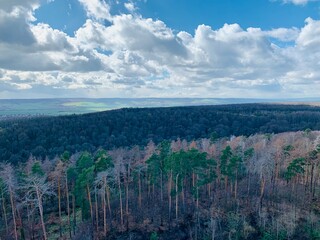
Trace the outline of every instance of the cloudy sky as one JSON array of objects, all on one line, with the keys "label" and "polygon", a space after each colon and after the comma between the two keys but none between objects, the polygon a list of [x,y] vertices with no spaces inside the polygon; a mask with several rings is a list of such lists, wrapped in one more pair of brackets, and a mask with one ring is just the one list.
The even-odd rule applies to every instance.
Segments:
[{"label": "cloudy sky", "polygon": [[0,0],[0,98],[98,97],[205,97],[299,98],[320,96],[320,1],[312,0],[132,0]]}]

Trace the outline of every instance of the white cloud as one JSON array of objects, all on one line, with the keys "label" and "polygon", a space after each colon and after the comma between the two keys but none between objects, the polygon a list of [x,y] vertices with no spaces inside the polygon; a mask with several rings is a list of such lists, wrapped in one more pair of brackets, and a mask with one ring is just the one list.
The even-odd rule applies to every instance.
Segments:
[{"label": "white cloud", "polygon": [[79,0],[79,1],[84,7],[87,12],[88,17],[90,17],[97,20],[107,20],[111,21],[112,19],[111,15],[110,14],[110,6],[103,0]]},{"label": "white cloud", "polygon": [[40,6],[40,0],[1,0],[0,3],[0,9],[9,12],[13,11],[14,9],[21,8],[31,9],[34,10]]},{"label": "white cloud", "polygon": [[137,9],[133,2],[126,2],[128,3],[124,3],[124,7],[130,12],[133,12],[137,10]]},{"label": "white cloud", "polygon": [[26,14],[22,14],[18,13],[19,14],[12,13],[8,13],[0,9],[0,42],[9,43],[19,44],[24,45],[30,45],[34,43],[35,42],[35,38],[29,27],[28,23],[26,19]]},{"label": "white cloud", "polygon": [[306,48],[310,49],[311,51],[318,50],[319,52],[320,40],[320,21],[317,21],[310,18],[307,18],[305,22],[306,23],[305,27],[303,27],[297,39],[297,44],[299,47]]},{"label": "white cloud", "polygon": [[288,3],[290,3],[296,5],[305,5],[311,2],[317,1],[319,0],[282,0],[283,2],[287,4]]},{"label": "white cloud", "polygon": [[72,38],[68,36],[65,33],[55,29],[53,29],[47,24],[41,23],[36,24],[38,25],[34,25],[30,26],[30,29],[34,36],[35,36],[37,43],[42,51],[68,51],[73,52],[77,51],[76,47],[72,42]]},{"label": "white cloud", "polygon": [[[199,25],[194,33],[180,32],[176,33],[162,21],[143,17],[137,14],[127,14],[111,15],[109,5],[104,1],[94,0],[90,1],[80,0],[87,13],[88,18],[84,25],[76,31],[74,37],[43,23],[34,24],[33,9],[38,5],[37,1],[21,1],[15,0],[15,4],[0,4],[5,11],[0,9],[0,95],[6,96],[45,97],[53,96],[122,97],[141,97],[146,96],[163,97],[290,97],[318,95],[320,88],[320,36],[320,21],[307,18],[303,28],[282,28],[267,30],[256,28],[243,29],[237,24],[227,24],[217,29],[204,25]],[[137,11],[131,1],[126,3],[127,11]],[[108,25],[104,25],[104,20],[109,21]]]},{"label": "white cloud", "polygon": [[274,38],[279,40],[283,42],[286,42],[295,41],[299,35],[299,29],[295,28],[276,28],[278,29],[273,29],[269,31],[266,31],[264,32],[265,36]]}]

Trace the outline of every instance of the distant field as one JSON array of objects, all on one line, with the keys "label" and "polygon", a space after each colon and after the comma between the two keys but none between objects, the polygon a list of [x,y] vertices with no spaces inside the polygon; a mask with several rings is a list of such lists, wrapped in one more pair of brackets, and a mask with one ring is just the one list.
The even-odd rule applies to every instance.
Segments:
[{"label": "distant field", "polygon": [[49,115],[53,116],[58,115],[88,113],[130,107],[160,107],[183,106],[206,105],[211,105],[235,103],[241,103],[254,102],[257,100],[250,99],[244,100],[246,99],[158,99],[154,98],[148,99],[118,99],[115,98],[111,99],[34,99],[22,100],[18,99],[6,100],[0,100],[0,116],[22,116]]},{"label": "distant field", "polygon": [[284,100],[248,99],[235,99],[230,98],[226,99],[210,98],[135,98],[126,99],[122,98],[98,99],[80,99],[29,99],[25,100],[21,99],[0,99],[0,118],[23,117],[38,116],[47,115],[51,116],[73,114],[78,114],[103,111],[107,110],[123,108],[129,108],[161,107],[184,106],[213,105],[243,103],[261,103],[266,102],[275,103],[306,104],[319,106],[320,99],[299,100],[295,99],[289,100]]}]

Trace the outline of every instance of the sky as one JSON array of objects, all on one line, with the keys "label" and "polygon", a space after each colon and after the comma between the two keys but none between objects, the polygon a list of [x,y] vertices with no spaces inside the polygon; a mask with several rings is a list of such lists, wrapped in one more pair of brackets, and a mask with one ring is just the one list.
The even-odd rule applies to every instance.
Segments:
[{"label": "sky", "polygon": [[100,98],[188,97],[193,98],[301,98],[320,97],[320,0],[127,0],[0,0],[0,98],[73,98],[77,97]]}]

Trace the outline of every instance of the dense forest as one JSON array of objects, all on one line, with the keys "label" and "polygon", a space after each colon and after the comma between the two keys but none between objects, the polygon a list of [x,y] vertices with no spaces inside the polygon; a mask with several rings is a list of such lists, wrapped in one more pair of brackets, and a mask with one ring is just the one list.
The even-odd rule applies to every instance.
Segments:
[{"label": "dense forest", "polygon": [[277,134],[263,134],[226,138],[202,138],[195,141],[180,140],[164,141],[157,144],[151,141],[145,146],[137,146],[107,150],[100,148],[93,152],[85,151],[74,154],[67,152],[53,158],[37,158],[31,155],[27,160],[14,166],[10,163],[2,163],[0,169],[0,236],[5,239],[180,239],[320,239],[320,202],[319,175],[320,132],[307,130]]},{"label": "dense forest", "polygon": [[130,108],[96,113],[79,115],[52,117],[40,117],[32,119],[20,119],[4,121],[0,121],[0,161],[8,161],[14,164],[26,161],[30,154],[43,159],[47,156],[52,158],[66,151],[73,153],[84,151],[94,152],[100,147],[109,150],[114,148],[138,145],[141,146],[145,145],[151,140],[157,144],[164,140],[173,140],[179,138],[189,141],[200,138],[223,137],[234,135],[239,136],[249,136],[256,133],[276,133],[309,129],[314,130],[320,130],[320,107],[306,106],[259,104],[236,104],[234,105],[157,108],[144,108],[140,109]]}]

